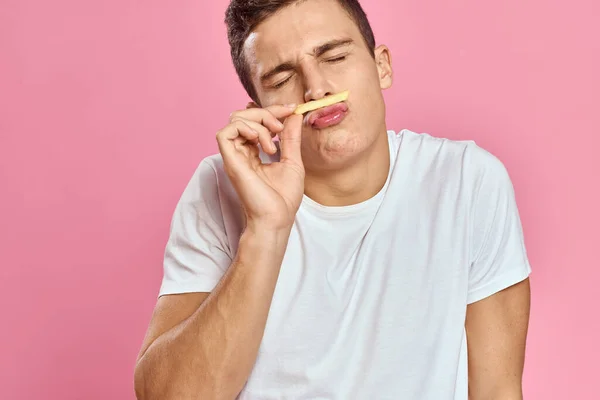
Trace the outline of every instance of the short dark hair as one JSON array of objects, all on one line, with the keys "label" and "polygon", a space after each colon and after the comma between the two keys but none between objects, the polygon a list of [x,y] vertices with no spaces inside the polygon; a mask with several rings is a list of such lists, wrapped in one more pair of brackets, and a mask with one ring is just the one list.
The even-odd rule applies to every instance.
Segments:
[{"label": "short dark hair", "polygon": [[[247,93],[254,101],[258,102],[256,90],[251,80],[249,68],[244,56],[244,43],[252,31],[263,21],[284,7],[304,0],[231,0],[226,12],[225,21],[233,64],[240,80]],[[375,43],[374,35],[366,14],[360,4],[358,0],[336,0],[356,23],[371,54],[374,55]]]}]

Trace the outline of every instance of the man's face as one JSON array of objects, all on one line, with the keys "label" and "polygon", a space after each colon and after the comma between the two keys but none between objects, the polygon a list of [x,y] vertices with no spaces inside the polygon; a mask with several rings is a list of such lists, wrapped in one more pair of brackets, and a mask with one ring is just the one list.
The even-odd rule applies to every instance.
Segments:
[{"label": "man's face", "polygon": [[381,91],[391,85],[392,74],[388,49],[383,46],[376,49],[374,59],[355,22],[335,0],[307,0],[287,6],[267,19],[256,28],[246,41],[244,50],[246,59],[250,66],[250,73],[262,107],[274,104],[302,103],[347,90],[351,92],[347,104],[348,110],[332,123],[311,124],[310,114],[304,118],[302,152],[307,169],[335,168],[363,153],[385,132],[385,107]]}]

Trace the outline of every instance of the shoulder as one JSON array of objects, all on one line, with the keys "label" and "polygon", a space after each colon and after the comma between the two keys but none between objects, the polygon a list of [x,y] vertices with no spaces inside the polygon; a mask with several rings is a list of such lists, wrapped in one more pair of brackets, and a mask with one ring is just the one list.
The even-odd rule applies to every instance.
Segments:
[{"label": "shoulder", "polygon": [[219,170],[222,170],[222,160],[219,166],[219,158],[213,155],[205,158],[201,160],[193,174],[185,189],[184,196],[188,197],[188,199],[201,200],[207,200],[217,194],[219,186]]},{"label": "shoulder", "polygon": [[220,209],[235,202],[236,196],[234,190],[224,169],[223,160],[220,154],[213,154],[202,159],[194,172],[183,193],[182,200],[188,203],[202,203],[214,210]]},{"label": "shoulder", "polygon": [[409,151],[409,156],[414,157],[417,164],[424,163],[431,168],[436,167],[445,172],[455,171],[460,173],[461,177],[476,181],[486,177],[505,179],[507,175],[507,171],[503,162],[489,150],[482,147],[473,140],[454,140],[439,136],[434,136],[427,133],[417,133],[406,129],[397,134],[403,142],[402,147],[406,146]]}]

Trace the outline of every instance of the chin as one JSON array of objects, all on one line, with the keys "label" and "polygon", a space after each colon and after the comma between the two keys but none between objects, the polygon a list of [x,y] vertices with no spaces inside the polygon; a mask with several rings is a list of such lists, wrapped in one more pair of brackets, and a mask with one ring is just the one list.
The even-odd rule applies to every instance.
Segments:
[{"label": "chin", "polygon": [[365,139],[355,132],[343,127],[332,127],[322,130],[313,137],[314,142],[311,146],[312,150],[316,152],[317,157],[323,162],[328,165],[344,164],[358,156],[367,148]]}]

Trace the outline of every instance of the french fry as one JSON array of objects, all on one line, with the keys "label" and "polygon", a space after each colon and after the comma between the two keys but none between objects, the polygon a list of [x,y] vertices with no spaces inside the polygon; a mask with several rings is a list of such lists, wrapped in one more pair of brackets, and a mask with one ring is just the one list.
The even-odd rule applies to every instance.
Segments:
[{"label": "french fry", "polygon": [[294,112],[295,114],[300,115],[314,110],[332,105],[347,100],[349,96],[349,91],[345,91],[336,94],[328,96],[322,99],[312,101],[299,105]]}]

